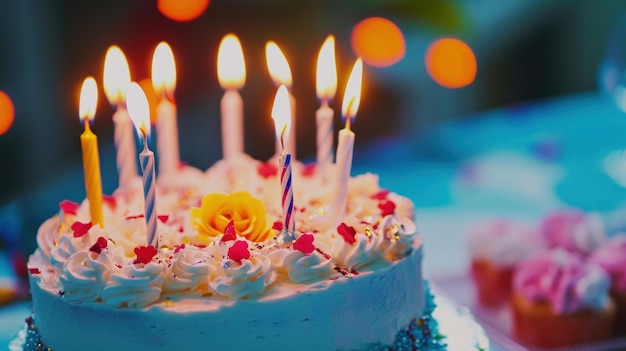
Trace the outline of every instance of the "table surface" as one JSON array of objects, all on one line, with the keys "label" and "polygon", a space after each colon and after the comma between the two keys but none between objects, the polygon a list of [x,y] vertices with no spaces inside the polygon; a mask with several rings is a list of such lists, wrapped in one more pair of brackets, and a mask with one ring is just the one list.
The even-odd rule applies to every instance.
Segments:
[{"label": "table surface", "polygon": [[[428,277],[439,277],[458,274],[466,271],[469,259],[465,239],[468,230],[481,221],[504,217],[534,224],[548,211],[565,207],[576,207],[601,213],[612,229],[625,227],[621,210],[626,203],[626,157],[620,150],[626,146],[626,118],[610,98],[593,93],[562,97],[494,110],[435,127],[417,141],[413,138],[392,138],[356,148],[353,174],[372,172],[379,175],[382,186],[407,196],[415,202],[417,213],[417,224],[425,239],[424,273]],[[30,305],[26,302],[0,308],[0,345],[7,344],[9,339],[21,325]],[[427,146],[432,156],[418,156],[417,145]],[[9,275],[6,264],[0,264],[0,277]],[[7,262],[5,255],[0,254],[0,262]]]}]

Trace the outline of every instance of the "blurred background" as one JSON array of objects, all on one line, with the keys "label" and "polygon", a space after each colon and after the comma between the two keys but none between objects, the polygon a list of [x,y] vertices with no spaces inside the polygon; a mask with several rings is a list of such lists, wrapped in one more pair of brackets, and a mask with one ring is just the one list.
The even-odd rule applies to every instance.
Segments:
[{"label": "blurred background", "polygon": [[[245,148],[254,158],[267,159],[273,154],[274,130],[269,114],[275,90],[266,67],[264,47],[268,40],[276,41],[285,53],[293,73],[293,93],[297,100],[297,145],[299,158],[313,161],[315,149],[315,111],[319,105],[315,92],[315,64],[319,48],[328,34],[335,34],[339,83],[333,104],[337,131],[343,123],[338,115],[349,70],[358,55],[365,60],[363,99],[353,128],[357,134],[356,169],[370,160],[394,162],[377,153],[382,146],[397,147],[392,154],[405,160],[433,160],[444,165],[462,160],[482,137],[459,141],[443,127],[480,120],[479,112],[504,106],[518,116],[528,101],[601,90],[615,90],[620,77],[613,68],[601,75],[608,62],[622,66],[621,33],[611,47],[611,38],[626,7],[626,1],[542,0],[442,0],[438,1],[416,0],[270,0],[114,0],[78,1],[0,0],[0,98],[0,228],[7,243],[23,232],[34,235],[39,223],[57,210],[58,201],[67,198],[77,202],[84,198],[79,137],[83,129],[77,117],[79,89],[84,77],[91,75],[98,81],[100,97],[93,129],[99,138],[105,194],[114,191],[117,181],[113,143],[112,109],[102,91],[103,62],[108,46],[118,44],[127,55],[133,81],[150,79],[150,64],[156,43],[165,40],[172,46],[177,64],[178,81],[175,94],[178,111],[181,159],[204,170],[221,157],[219,100],[223,93],[216,78],[217,45],[226,33],[236,33],[242,42],[248,74],[245,86],[241,91],[245,106]],[[450,192],[448,183],[428,188],[421,199],[423,206],[442,205]],[[549,157],[556,151],[549,138],[537,146]],[[31,250],[35,242],[30,236],[20,244]]]}]

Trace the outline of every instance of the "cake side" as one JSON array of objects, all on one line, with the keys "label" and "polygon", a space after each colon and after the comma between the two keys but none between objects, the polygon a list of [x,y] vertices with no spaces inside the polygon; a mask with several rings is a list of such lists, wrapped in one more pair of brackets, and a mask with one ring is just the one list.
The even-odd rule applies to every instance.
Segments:
[{"label": "cake side", "polygon": [[[362,274],[357,277],[326,281],[316,285],[293,285],[290,292],[276,291],[261,300],[238,300],[227,302],[201,298],[169,299],[142,309],[115,309],[102,304],[70,304],[57,294],[43,289],[33,280],[32,291],[38,329],[46,345],[54,350],[73,350],[89,345],[90,350],[134,349],[170,350],[174,348],[181,349],[182,340],[189,350],[199,348],[244,350],[253,347],[257,349],[345,350],[365,350],[370,343],[392,344],[397,331],[407,327],[412,319],[420,317],[424,307],[421,273],[422,247],[418,246],[409,256],[381,270]],[[113,337],[102,338],[103,332]]]}]

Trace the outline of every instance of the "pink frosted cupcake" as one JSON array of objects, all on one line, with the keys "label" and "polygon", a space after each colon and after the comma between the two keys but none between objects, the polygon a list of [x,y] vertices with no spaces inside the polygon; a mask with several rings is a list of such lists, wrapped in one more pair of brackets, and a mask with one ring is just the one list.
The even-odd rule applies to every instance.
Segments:
[{"label": "pink frosted cupcake", "polygon": [[617,319],[616,328],[618,334],[626,334],[626,235],[620,235],[609,240],[595,251],[589,259],[604,269],[611,278],[611,294],[616,302],[617,308]]},{"label": "pink frosted cupcake", "polygon": [[566,210],[553,212],[547,215],[542,221],[540,230],[550,248],[562,248],[568,251],[580,254],[586,256],[590,255],[592,251],[601,245],[606,239],[605,229],[601,218],[595,214],[587,214],[579,210]]},{"label": "pink frosted cupcake", "polygon": [[470,232],[468,245],[472,259],[471,266],[471,273],[475,283],[478,299],[482,304],[491,305],[497,305],[509,300],[511,290],[511,278],[515,264],[531,254],[544,249],[545,245],[537,233],[523,225],[504,220],[497,220],[479,225]]},{"label": "pink frosted cupcake", "polygon": [[615,305],[609,295],[610,279],[603,270],[592,262],[586,262],[578,255],[570,253],[562,249],[555,249],[531,256],[519,264],[515,270],[513,279],[514,293],[512,298],[513,332],[516,338],[522,342],[545,348],[562,347],[577,344],[584,344],[612,337],[616,312]]}]

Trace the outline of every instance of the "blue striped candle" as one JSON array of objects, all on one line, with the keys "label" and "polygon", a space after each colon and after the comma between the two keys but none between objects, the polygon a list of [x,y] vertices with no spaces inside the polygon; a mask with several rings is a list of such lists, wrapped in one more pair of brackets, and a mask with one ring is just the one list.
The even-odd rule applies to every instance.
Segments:
[{"label": "blue striped candle", "polygon": [[134,82],[127,88],[127,109],[130,117],[138,132],[143,142],[143,150],[139,155],[142,174],[144,193],[144,206],[146,225],[146,229],[147,245],[151,245],[158,249],[157,221],[156,202],[156,192],[154,154],[148,147],[148,136],[150,132],[150,114],[148,101],[146,95],[138,84]]},{"label": "blue striped candle", "polygon": [[143,183],[145,204],[144,203],[146,226],[147,244],[158,248],[157,223],[155,188],[155,176],[154,153],[148,148],[147,137],[144,133],[144,147],[139,156],[142,172]]}]

